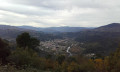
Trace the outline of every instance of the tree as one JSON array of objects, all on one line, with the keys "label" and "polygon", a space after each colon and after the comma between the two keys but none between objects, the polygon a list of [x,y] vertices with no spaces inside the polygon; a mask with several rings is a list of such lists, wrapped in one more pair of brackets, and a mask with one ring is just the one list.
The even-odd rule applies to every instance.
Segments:
[{"label": "tree", "polygon": [[107,71],[110,72],[119,72],[120,70],[120,49],[119,47],[116,51],[106,58],[105,57],[105,61],[107,62]]},{"label": "tree", "polygon": [[59,64],[63,64],[61,63],[65,60],[65,56],[63,55],[59,55],[56,60],[57,60]]},{"label": "tree", "polygon": [[95,61],[95,67],[97,72],[104,72],[105,68],[104,61],[101,59],[97,59],[93,60]]},{"label": "tree", "polygon": [[69,62],[76,62],[76,58],[72,56],[71,56],[66,60]]},{"label": "tree", "polygon": [[6,61],[6,57],[8,57],[10,53],[10,49],[8,48],[8,44],[6,43],[0,38],[0,58],[2,61],[2,63],[5,63]]},{"label": "tree", "polygon": [[21,47],[24,48],[28,47],[29,48],[33,48],[33,49],[37,47],[38,46],[39,46],[40,41],[39,40],[35,38],[30,36],[29,33],[25,32],[20,35],[18,35],[17,39],[16,37],[17,46],[21,48]]},{"label": "tree", "polygon": [[33,48],[37,48],[35,47],[39,46],[40,41],[38,39],[31,37],[30,40],[30,47]]},{"label": "tree", "polygon": [[67,72],[67,68],[70,62],[69,63],[65,61],[64,61],[61,66],[61,72]]},{"label": "tree", "polygon": [[18,48],[19,47],[24,47],[24,48],[28,46],[30,46],[30,37],[29,33],[25,33],[27,32],[23,33],[22,34],[17,36],[16,40]]},{"label": "tree", "polygon": [[80,69],[78,64],[74,62],[71,62],[67,69],[68,69],[68,72],[80,72]]}]

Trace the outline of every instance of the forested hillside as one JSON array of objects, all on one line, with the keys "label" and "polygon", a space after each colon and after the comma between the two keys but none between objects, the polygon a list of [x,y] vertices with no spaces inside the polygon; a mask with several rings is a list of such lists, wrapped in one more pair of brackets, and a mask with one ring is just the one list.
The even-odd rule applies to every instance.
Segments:
[{"label": "forested hillside", "polygon": [[105,55],[107,55],[116,50],[117,47],[118,49],[118,45],[120,42],[120,24],[118,23],[114,23],[104,26],[102,26],[97,28],[85,31],[73,33],[72,32],[63,34],[63,36],[69,37],[70,38],[74,38],[76,42],[77,41],[81,43],[83,44],[79,46],[81,46],[81,47],[85,48],[84,54],[85,53],[95,53]]}]

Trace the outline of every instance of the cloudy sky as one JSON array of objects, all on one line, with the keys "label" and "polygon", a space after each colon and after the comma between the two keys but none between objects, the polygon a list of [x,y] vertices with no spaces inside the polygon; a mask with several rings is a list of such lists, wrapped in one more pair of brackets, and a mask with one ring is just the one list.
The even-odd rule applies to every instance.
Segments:
[{"label": "cloudy sky", "polygon": [[11,25],[17,26],[26,25],[38,27],[46,27],[70,26],[79,27],[77,26],[84,27],[96,27],[104,25],[111,23],[118,22],[120,23],[120,0],[0,0],[0,24]]}]

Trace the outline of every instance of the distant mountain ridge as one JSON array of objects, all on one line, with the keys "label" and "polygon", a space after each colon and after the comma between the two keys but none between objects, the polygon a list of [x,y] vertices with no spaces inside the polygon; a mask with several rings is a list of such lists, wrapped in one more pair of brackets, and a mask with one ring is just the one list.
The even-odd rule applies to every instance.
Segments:
[{"label": "distant mountain ridge", "polygon": [[15,26],[5,25],[0,25],[0,38],[6,39],[10,41],[16,40],[14,39],[20,34],[24,32],[26,32],[31,33],[29,34],[41,40],[48,40],[60,37],[58,36],[56,36],[52,34],[47,34],[40,31],[36,31],[31,29],[20,28]]},{"label": "distant mountain ridge", "polygon": [[85,30],[94,29],[91,27],[51,27],[43,28],[39,27],[25,26],[18,26],[19,28],[32,29],[32,30],[41,31],[49,33],[50,31],[50,33],[57,32],[77,32]]},{"label": "distant mountain ridge", "polygon": [[18,27],[7,25],[0,25],[0,29],[4,30],[9,29],[18,29]]},{"label": "distant mountain ridge", "polygon": [[[26,32],[32,33],[30,34],[37,37],[40,37],[41,34],[43,39],[47,34],[44,34],[46,33],[58,33],[56,34],[61,35],[62,32],[70,32],[74,33],[72,35],[71,33],[66,36],[75,36],[73,37],[79,36],[79,33],[80,35],[82,31],[82,34],[88,34],[86,33],[90,34],[95,34],[97,32],[108,32],[106,33],[111,32],[120,32],[120,23],[113,23],[111,24],[110,24],[96,28],[92,28],[86,27],[88,28],[84,27],[55,27],[41,28],[37,27],[39,28],[35,27],[27,26],[16,26],[4,25],[0,25],[0,37],[4,38],[5,39],[13,39],[14,38],[21,33]],[[42,32],[46,32],[44,33]],[[90,33],[89,32],[90,30]]]}]

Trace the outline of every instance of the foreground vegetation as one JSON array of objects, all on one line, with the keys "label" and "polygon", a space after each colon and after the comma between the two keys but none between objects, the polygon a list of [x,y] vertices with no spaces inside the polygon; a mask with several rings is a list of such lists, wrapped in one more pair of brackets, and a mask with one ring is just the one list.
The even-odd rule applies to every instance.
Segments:
[{"label": "foreground vegetation", "polygon": [[44,56],[40,56],[39,53],[37,45],[38,47],[39,45],[39,40],[36,40],[38,39],[32,37],[27,33],[23,33],[17,37],[16,40],[17,45],[15,49],[11,48],[9,44],[4,40],[0,39],[0,60],[1,58],[0,72],[119,72],[120,70],[120,48],[118,48],[115,52],[108,56],[104,57],[96,56],[91,58],[87,58],[81,55],[72,56],[68,57],[64,55],[49,55],[51,54]]}]

